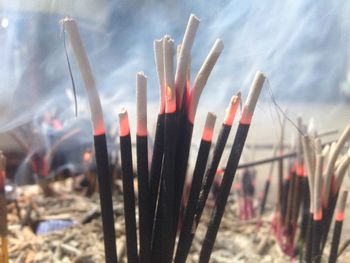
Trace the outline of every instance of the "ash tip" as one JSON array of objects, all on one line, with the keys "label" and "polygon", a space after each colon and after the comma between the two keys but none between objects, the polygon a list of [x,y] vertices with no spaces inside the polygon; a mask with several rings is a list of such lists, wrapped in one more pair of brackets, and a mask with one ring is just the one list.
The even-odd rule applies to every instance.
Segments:
[{"label": "ash tip", "polygon": [[122,107],[119,111],[118,115],[121,117],[121,116],[125,116],[127,114],[127,110],[126,107]]},{"label": "ash tip", "polygon": [[216,39],[214,44],[214,48],[217,52],[221,52],[223,50],[224,46],[223,42],[222,40],[218,38],[219,39]]},{"label": "ash tip", "polygon": [[142,71],[138,71],[140,72],[137,72],[137,77],[141,79],[147,79],[147,75],[144,75],[146,74]]},{"label": "ash tip", "polygon": [[198,23],[202,21],[195,15],[196,14],[191,13],[190,16],[190,21],[197,22]]},{"label": "ash tip", "polygon": [[170,42],[174,43],[174,39],[170,36],[172,35],[166,34],[161,40],[168,42]]},{"label": "ash tip", "polygon": [[66,16],[58,22],[62,25],[63,25],[68,22],[72,22],[75,20],[73,18],[69,16]]}]

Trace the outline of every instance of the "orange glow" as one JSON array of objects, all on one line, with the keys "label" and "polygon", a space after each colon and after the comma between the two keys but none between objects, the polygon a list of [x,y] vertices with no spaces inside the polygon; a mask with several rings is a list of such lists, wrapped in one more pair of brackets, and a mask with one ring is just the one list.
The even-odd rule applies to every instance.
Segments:
[{"label": "orange glow", "polygon": [[304,176],[304,166],[302,165],[296,165],[296,172],[298,176]]},{"label": "orange glow", "polygon": [[98,127],[94,127],[93,135],[96,136],[102,135],[105,134],[105,129],[103,124],[99,125]]},{"label": "orange glow", "polygon": [[213,129],[205,128],[203,132],[202,139],[202,140],[210,142],[212,139],[213,133]]},{"label": "orange glow", "polygon": [[244,106],[240,121],[241,124],[250,125],[252,117],[252,113],[245,107]]},{"label": "orange glow", "polygon": [[128,118],[121,118],[119,124],[120,124],[120,128],[119,135],[122,136],[126,136],[130,134],[130,130]]},{"label": "orange glow", "polygon": [[163,85],[162,84],[161,90],[162,88],[162,92],[160,94],[160,106],[159,113],[162,114],[165,112],[165,100],[164,91],[165,89]]},{"label": "orange glow", "polygon": [[166,113],[172,113],[176,111],[176,101],[174,97],[174,95],[172,90],[168,85],[165,90],[166,102]]},{"label": "orange glow", "polygon": [[344,212],[338,212],[336,215],[336,221],[343,221],[345,217]]},{"label": "orange glow", "polygon": [[314,212],[313,218],[315,221],[319,221],[322,220],[323,216],[322,210],[321,210],[317,212]]},{"label": "orange glow", "polygon": [[231,126],[235,118],[237,110],[239,104],[239,100],[240,100],[238,96],[235,97],[234,96],[232,101],[231,99],[230,106],[227,110],[223,124],[227,125]]},{"label": "orange glow", "polygon": [[91,160],[91,153],[87,151],[85,151],[83,155],[83,161],[87,162]]}]

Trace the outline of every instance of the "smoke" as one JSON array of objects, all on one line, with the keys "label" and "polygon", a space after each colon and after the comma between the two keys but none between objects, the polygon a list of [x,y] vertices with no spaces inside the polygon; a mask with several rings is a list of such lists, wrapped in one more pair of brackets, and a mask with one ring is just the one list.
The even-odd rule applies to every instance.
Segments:
[{"label": "smoke", "polygon": [[[199,106],[210,105],[211,110],[219,108],[223,111],[232,95],[240,90],[246,95],[256,69],[266,73],[275,96],[278,100],[293,101],[333,101],[340,98],[340,87],[346,78],[349,46],[350,21],[348,17],[350,4],[345,1],[288,0],[244,1],[231,0],[207,1],[158,1],[154,0],[112,1],[80,1],[54,1],[49,5],[40,4],[33,0],[22,5],[19,0],[4,4],[0,10],[0,40],[2,44],[0,51],[0,131],[5,132],[39,119],[47,112],[55,111],[57,119],[61,120],[65,131],[86,122],[89,116],[83,85],[73,55],[69,50],[78,97],[78,119],[74,115],[74,103],[59,21],[67,14],[76,19],[95,75],[108,128],[115,130],[117,110],[126,105],[133,105],[135,94],[136,72],[143,70],[148,77],[148,97],[151,104],[156,108],[159,93],[153,55],[153,40],[169,33],[175,40],[176,44],[180,44],[190,14],[194,13],[200,18],[201,22],[192,52],[191,71],[192,81],[216,38],[224,40],[225,48],[209,79]],[[90,126],[83,124],[83,132],[90,132]],[[81,136],[79,140],[91,141],[89,136]]]}]

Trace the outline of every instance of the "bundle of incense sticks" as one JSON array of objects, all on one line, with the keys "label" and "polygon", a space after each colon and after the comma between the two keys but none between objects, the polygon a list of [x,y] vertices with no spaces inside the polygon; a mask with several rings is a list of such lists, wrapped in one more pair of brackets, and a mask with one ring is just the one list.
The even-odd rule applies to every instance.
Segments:
[{"label": "bundle of incense sticks", "polygon": [[[344,145],[350,138],[350,125],[347,126],[337,141],[330,144],[322,145],[320,137],[316,137],[305,133],[306,129],[302,122],[301,117],[298,120],[298,139],[296,145],[297,152],[295,161],[289,164],[288,172],[285,177],[283,169],[280,170],[279,178],[285,178],[279,186],[279,199],[277,203],[274,221],[272,225],[276,234],[276,238],[284,252],[293,258],[296,257],[307,262],[321,262],[324,248],[328,240],[328,234],[337,202],[343,179],[350,163],[349,157],[350,151],[344,153]],[[336,247],[332,248],[336,255],[337,246],[336,242],[340,235],[341,228],[339,225],[333,237]],[[343,207],[338,203],[338,210],[341,215]],[[334,260],[334,253],[331,258]]]},{"label": "bundle of incense sticks", "polygon": [[[147,91],[147,77],[142,73],[137,73],[136,90],[137,97],[136,124],[137,170],[138,190],[134,190],[134,173],[132,163],[131,136],[127,110],[123,109],[119,114],[119,129],[123,182],[124,209],[127,257],[129,262],[173,262],[185,262],[198,224],[233,123],[240,100],[240,93],[233,96],[224,119],[221,130],[216,142],[212,158],[207,166],[216,116],[212,113],[208,113],[194,169],[191,173],[192,181],[187,202],[183,202],[183,190],[186,177],[194,123],[200,97],[211,72],[223,49],[223,42],[217,39],[192,83],[190,81],[190,60],[191,50],[200,20],[191,14],[182,42],[178,49],[177,60],[174,64],[174,40],[168,35],[154,42],[155,58],[160,87],[160,104],[150,170],[148,166]],[[104,124],[101,105],[90,66],[75,21],[67,17],[62,23],[67,32],[85,84],[90,106],[99,182],[106,262],[117,262],[114,223]],[[238,165],[258,98],[266,77],[262,73],[257,72],[243,110],[236,135],[219,190],[213,214],[200,256],[200,262],[208,262]],[[137,192],[139,213],[138,221],[135,211],[135,192]],[[175,256],[176,240],[178,231],[180,233]],[[137,224],[139,232],[137,236]]]},{"label": "bundle of incense sticks", "polygon": [[[139,231],[139,251],[137,244],[136,236],[137,228],[135,212],[134,191],[131,183],[133,179],[130,128],[125,108],[119,113],[120,131],[121,157],[123,171],[124,193],[124,206],[126,226],[127,254],[129,262],[185,262],[198,224],[233,123],[240,100],[240,93],[232,97],[211,159],[207,168],[216,116],[212,113],[208,113],[201,139],[194,168],[190,173],[191,180],[188,199],[184,198],[184,187],[188,164],[189,154],[191,147],[193,127],[200,97],[211,72],[223,49],[223,44],[221,40],[216,40],[207,57],[204,61],[193,83],[189,79],[191,50],[200,20],[191,14],[181,45],[179,45],[176,64],[174,63],[175,51],[174,40],[168,35],[154,42],[155,63],[158,75],[160,90],[160,105],[158,114],[152,159],[148,168],[147,141],[147,77],[142,73],[137,73],[137,92],[136,129],[137,167],[138,195],[139,215],[138,219]],[[226,176],[226,182],[220,186],[219,193],[221,214],[215,222],[213,230],[219,227],[220,222],[228,195],[227,189],[231,189],[232,180],[242,151],[257,100],[265,78],[263,74],[258,72],[254,81],[242,115],[238,132],[228,165],[229,169]],[[210,238],[210,242],[215,242],[215,238]],[[180,235],[176,244],[177,232]],[[239,152],[235,151],[238,146]]]},{"label": "bundle of incense sticks", "polygon": [[1,151],[0,152],[0,240],[1,245],[0,252],[0,262],[4,262],[5,263],[9,262],[8,248],[7,231],[8,231],[7,226],[7,203],[5,195],[5,184],[6,176],[5,171],[6,161],[5,157]]}]

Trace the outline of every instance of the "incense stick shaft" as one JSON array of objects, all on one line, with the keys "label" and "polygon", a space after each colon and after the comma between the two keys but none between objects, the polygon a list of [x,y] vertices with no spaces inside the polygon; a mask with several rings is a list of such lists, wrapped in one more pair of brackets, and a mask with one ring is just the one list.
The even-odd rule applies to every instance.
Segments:
[{"label": "incense stick shaft", "polygon": [[134,185],[132,160],[131,141],[130,134],[124,136],[120,136],[120,144],[121,158],[123,178],[123,190],[124,206],[125,226],[128,262],[138,262],[137,247],[136,219],[135,216],[135,204]]}]

